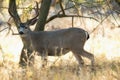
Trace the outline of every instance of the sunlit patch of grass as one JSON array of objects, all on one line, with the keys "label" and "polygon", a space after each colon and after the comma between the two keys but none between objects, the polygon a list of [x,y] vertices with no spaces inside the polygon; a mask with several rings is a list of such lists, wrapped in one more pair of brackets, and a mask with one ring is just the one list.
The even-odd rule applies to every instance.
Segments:
[{"label": "sunlit patch of grass", "polygon": [[79,69],[78,64],[74,63],[71,64],[73,65],[67,65],[63,64],[60,66],[54,66],[54,65],[48,68],[36,68],[36,66],[32,65],[34,66],[28,66],[25,68],[19,67],[18,64],[11,63],[7,64],[4,62],[2,66],[0,66],[0,80],[120,80],[120,63],[119,58],[117,59],[111,60],[107,60],[104,55],[100,55],[102,56],[96,58],[95,69],[94,71],[91,70],[89,65],[85,65],[81,70]]}]

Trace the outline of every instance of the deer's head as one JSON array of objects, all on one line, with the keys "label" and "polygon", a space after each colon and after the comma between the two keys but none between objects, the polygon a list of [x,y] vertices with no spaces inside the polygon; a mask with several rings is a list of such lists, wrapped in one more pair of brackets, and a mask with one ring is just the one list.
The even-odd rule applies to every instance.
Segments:
[{"label": "deer's head", "polygon": [[39,14],[38,11],[38,4],[36,1],[36,8],[34,8],[34,9],[36,13],[35,17],[34,17],[31,19],[30,19],[23,23],[20,18],[18,14],[15,2],[16,1],[12,2],[12,0],[9,4],[9,9],[8,10],[11,17],[13,18],[18,30],[19,34],[22,35],[28,32],[28,30],[30,30],[29,26],[30,28],[30,25],[34,25],[38,19],[37,18]]}]

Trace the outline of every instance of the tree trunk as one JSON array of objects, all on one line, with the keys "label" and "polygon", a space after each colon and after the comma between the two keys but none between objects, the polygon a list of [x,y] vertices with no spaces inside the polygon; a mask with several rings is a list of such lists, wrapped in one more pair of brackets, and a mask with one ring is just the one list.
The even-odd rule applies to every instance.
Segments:
[{"label": "tree trunk", "polygon": [[39,17],[36,25],[35,31],[43,31],[44,29],[45,23],[46,25],[46,20],[48,15],[51,3],[51,0],[42,0],[40,9],[39,13]]},{"label": "tree trunk", "polygon": [[[45,27],[47,17],[49,12],[51,1],[52,0],[43,0],[41,4],[40,10],[39,13],[39,17],[35,30],[36,31],[44,30],[44,25]],[[23,42],[24,46],[22,50],[20,58],[20,62],[18,62],[22,65],[26,65],[26,63],[28,59],[27,59],[32,52],[32,48],[31,50],[30,45],[32,43],[28,43],[30,42],[28,38],[25,39],[21,38]],[[9,4],[9,11],[10,9],[13,13],[14,11],[14,16],[11,17],[15,17],[14,20],[17,28],[18,30],[19,25],[17,24],[21,22],[21,21],[17,12],[16,6],[16,2],[15,1],[17,0],[11,0]],[[27,55],[24,50],[27,49]]]},{"label": "tree trunk", "polygon": [[[39,31],[42,30],[43,32],[44,28],[44,25],[45,27],[47,17],[49,12],[51,1],[52,0],[43,0],[41,4],[40,10],[39,13],[39,20],[38,18],[37,24],[35,30],[35,31]],[[18,62],[22,65],[26,65],[25,61],[26,63],[27,61],[27,57],[24,51],[26,48],[28,52],[27,51],[28,58],[29,56],[32,52],[30,46],[31,43],[27,43],[30,42],[27,40],[23,40],[24,46],[22,50],[22,52],[20,58],[20,62]],[[24,42],[24,41],[28,41],[28,42]],[[31,59],[33,58],[35,57],[31,57]],[[23,61],[23,59],[24,59],[24,60]]]}]

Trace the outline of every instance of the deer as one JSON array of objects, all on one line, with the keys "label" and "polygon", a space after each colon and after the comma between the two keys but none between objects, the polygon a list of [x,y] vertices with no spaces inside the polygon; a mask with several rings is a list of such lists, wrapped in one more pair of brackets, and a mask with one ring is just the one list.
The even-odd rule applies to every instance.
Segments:
[{"label": "deer", "polygon": [[[15,11],[10,9],[12,9],[10,6],[9,11],[10,15],[12,16],[19,28],[18,30],[19,34],[23,41],[24,40],[27,44],[27,40],[29,42],[28,44],[31,48],[33,50],[39,55],[45,59],[48,56],[61,56],[69,52],[70,51],[71,51],[77,60],[81,68],[83,66],[84,62],[81,56],[85,57],[91,60],[91,65],[93,69],[94,67],[94,56],[93,54],[86,51],[84,49],[85,42],[89,39],[89,36],[88,32],[81,28],[74,28],[76,27],[71,28],[63,29],[52,31],[32,31],[30,28],[31,25],[35,24],[36,20],[36,19],[38,15],[31,19],[23,23],[20,19],[18,14],[18,16],[16,16],[13,14]],[[61,53],[62,51],[62,55]]]},{"label": "deer", "polygon": [[[26,63],[28,62],[28,58],[31,54],[33,52],[30,45],[29,37],[23,37],[25,38],[21,37],[20,37],[24,45],[23,44],[23,48],[21,52],[19,64],[22,66],[26,66],[27,64]],[[19,28],[19,24],[21,21],[20,16],[18,14],[17,10],[16,1],[12,1],[14,2],[10,1],[8,11],[11,17],[9,18],[8,23],[10,27],[12,26],[11,23],[11,21],[14,22],[17,28],[18,30]],[[37,21],[37,18],[39,14],[38,11],[39,10],[38,6],[38,2],[36,2],[36,5],[33,9],[35,10],[35,14],[33,18],[27,20],[27,22],[34,23]],[[12,32],[13,35],[18,35],[18,34],[13,32],[13,29]],[[32,57],[31,55],[31,57],[30,60]]]}]

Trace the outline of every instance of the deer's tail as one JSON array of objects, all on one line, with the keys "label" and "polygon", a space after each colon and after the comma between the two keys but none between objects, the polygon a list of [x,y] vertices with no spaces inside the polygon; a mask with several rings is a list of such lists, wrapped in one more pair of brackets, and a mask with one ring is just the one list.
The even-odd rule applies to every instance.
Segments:
[{"label": "deer's tail", "polygon": [[88,32],[86,30],[85,34],[86,32],[86,39],[88,40],[90,37]]}]

